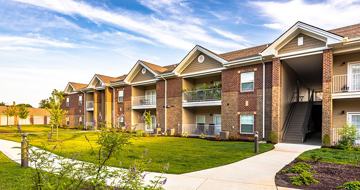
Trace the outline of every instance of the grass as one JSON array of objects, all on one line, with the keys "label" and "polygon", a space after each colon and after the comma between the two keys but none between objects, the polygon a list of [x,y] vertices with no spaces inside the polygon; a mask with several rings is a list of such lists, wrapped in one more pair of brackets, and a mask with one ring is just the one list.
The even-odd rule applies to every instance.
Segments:
[{"label": "grass", "polygon": [[33,170],[29,168],[21,168],[20,165],[14,162],[8,158],[2,153],[0,151],[0,189],[7,189],[16,190],[31,189],[31,184],[32,179],[29,176]]},{"label": "grass", "polygon": [[[161,172],[166,164],[169,163],[169,169],[166,173],[173,173],[177,174],[190,172],[219,166],[235,162],[255,155],[253,151],[254,144],[250,142],[235,142],[211,141],[193,138],[165,137],[135,137],[131,140],[131,144],[116,158],[111,159],[109,163],[111,166],[126,167],[130,166],[136,159],[140,159],[146,149],[147,154],[147,158],[151,159],[151,162],[146,170],[149,171]],[[91,146],[97,148],[96,142],[98,138],[98,132],[78,133],[74,134],[75,130],[65,129],[59,129],[59,138],[60,142],[48,142],[47,138],[47,134],[51,129],[43,126],[41,127],[23,127],[22,131],[41,132],[45,134],[33,134],[29,135],[30,144],[41,147],[46,146],[46,149],[50,150],[55,153],[67,157],[75,157],[76,159],[93,162],[96,156],[91,154]],[[4,129],[0,127],[0,138],[16,141],[20,142],[20,135],[16,134],[1,134],[4,131],[18,130],[16,128],[12,129]],[[260,152],[264,152],[273,149],[273,144],[260,144]],[[90,140],[87,142],[85,136]]]},{"label": "grass", "polygon": [[319,148],[321,149],[316,149],[304,152],[298,158],[301,160],[310,161],[315,159],[313,158],[320,158],[320,160],[319,161],[328,163],[343,164],[348,164],[355,165],[360,164],[360,151],[352,150],[354,151],[345,150],[330,148]]}]

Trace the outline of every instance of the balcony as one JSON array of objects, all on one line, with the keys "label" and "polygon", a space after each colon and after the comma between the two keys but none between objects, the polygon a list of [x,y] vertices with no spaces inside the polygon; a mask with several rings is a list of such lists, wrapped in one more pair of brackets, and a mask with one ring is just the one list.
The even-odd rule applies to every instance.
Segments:
[{"label": "balcony", "polygon": [[94,101],[86,101],[86,110],[89,111],[93,111],[94,109]]},{"label": "balcony", "polygon": [[138,96],[132,97],[132,108],[135,109],[145,109],[156,108],[156,95],[151,95],[147,96]]},{"label": "balcony", "polygon": [[215,88],[211,89],[202,89],[191,91],[183,92],[183,107],[189,107],[208,106],[214,106],[221,105],[221,88]]},{"label": "balcony", "polygon": [[209,124],[183,124],[182,127],[182,133],[183,135],[194,136],[199,136],[204,135],[209,137],[213,137],[220,134],[221,130],[221,125]]},{"label": "balcony", "polygon": [[346,74],[342,75],[337,75],[333,76],[332,90],[334,99],[347,98],[360,97],[360,74],[353,74],[349,75]]}]

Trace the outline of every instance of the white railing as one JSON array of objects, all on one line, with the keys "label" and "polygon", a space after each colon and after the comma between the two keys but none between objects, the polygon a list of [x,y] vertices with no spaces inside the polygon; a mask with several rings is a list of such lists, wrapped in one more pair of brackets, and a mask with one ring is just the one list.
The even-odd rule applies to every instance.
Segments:
[{"label": "white railing", "polygon": [[[340,136],[341,130],[343,128],[333,128],[332,127],[331,132],[332,145],[337,145],[338,143],[341,139],[341,134]],[[358,145],[360,145],[360,130],[358,130],[357,133],[357,140],[355,140],[355,144]]]},{"label": "white railing", "polygon": [[199,102],[212,101],[216,101],[221,100],[221,89],[219,88],[215,88],[211,89],[202,89],[191,91],[183,92],[183,101],[186,102]]},{"label": "white railing", "polygon": [[349,75],[345,74],[343,75],[337,75],[333,76],[333,93],[338,93],[351,92],[355,92],[360,91],[360,74],[353,74]]},{"label": "white railing", "polygon": [[94,101],[86,101],[86,109],[87,111],[91,111],[94,110]]},{"label": "white railing", "polygon": [[156,106],[156,95],[152,95],[150,96],[138,96],[132,97],[132,105],[135,106]]},{"label": "white railing", "polygon": [[155,126],[149,126],[144,123],[135,123],[137,124],[133,124],[131,127],[131,130],[134,131],[142,130],[143,131],[149,133],[153,133],[155,128]]},{"label": "white railing", "polygon": [[204,135],[207,136],[215,136],[220,134],[221,130],[221,125],[207,124],[183,124],[182,127],[182,133],[183,135],[196,136]]}]

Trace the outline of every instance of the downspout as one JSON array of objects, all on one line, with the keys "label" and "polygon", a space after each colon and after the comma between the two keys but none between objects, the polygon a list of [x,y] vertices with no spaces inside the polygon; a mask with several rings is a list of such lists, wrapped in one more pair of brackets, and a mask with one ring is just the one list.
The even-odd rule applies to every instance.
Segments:
[{"label": "downspout", "polygon": [[87,121],[86,117],[87,113],[86,108],[86,92],[84,91],[80,91],[84,94],[83,98],[84,104],[83,103],[84,107],[83,109],[84,111],[84,119],[83,124],[84,122],[84,127],[87,131],[87,126],[86,125]]},{"label": "downspout", "polygon": [[165,117],[164,122],[165,123],[164,126],[164,131],[166,135],[167,129],[167,105],[168,107],[167,102],[167,81],[164,77],[160,75],[160,76],[165,82],[165,91],[164,100],[165,98],[164,103],[165,104],[164,107],[165,111],[164,116]]},{"label": "downspout", "polygon": [[262,136],[264,140],[265,138],[265,98],[266,100],[265,95],[265,88],[266,90],[265,85],[266,85],[265,82],[266,82],[265,77],[266,76],[265,73],[265,64],[262,56],[261,60],[263,65],[263,75],[262,79],[263,77],[262,85],[263,83],[262,89],[263,87],[262,98],[263,98],[262,103],[262,109],[263,107],[262,114],[262,125],[263,129]]},{"label": "downspout", "polygon": [[108,87],[112,88],[112,93],[113,99],[112,104],[113,102],[112,109],[112,125],[114,128],[115,124],[115,88],[111,86]]}]

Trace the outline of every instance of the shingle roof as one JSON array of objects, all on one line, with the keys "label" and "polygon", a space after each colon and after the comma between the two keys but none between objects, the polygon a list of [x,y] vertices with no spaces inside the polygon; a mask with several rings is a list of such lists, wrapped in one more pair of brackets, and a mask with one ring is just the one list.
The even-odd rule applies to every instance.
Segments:
[{"label": "shingle roof", "polygon": [[[99,77],[101,81],[108,84],[112,82],[113,81],[115,81],[119,79],[119,77],[113,77],[104,75],[96,74],[97,77]],[[122,77],[121,75],[120,77]]]},{"label": "shingle roof", "polygon": [[353,38],[360,37],[360,23],[358,24],[356,24],[339,28],[333,29],[328,31],[336,34],[337,34],[344,37]]},{"label": "shingle roof", "polygon": [[110,81],[113,82],[119,82],[124,81],[127,75],[127,74],[123,75],[122,75],[118,77],[115,78],[117,79]]},{"label": "shingle roof", "polygon": [[161,66],[151,63],[145,61],[141,61],[142,63],[148,67],[153,71],[158,74],[162,73],[167,71],[167,69]]},{"label": "shingle roof", "polygon": [[[48,116],[51,114],[47,111],[49,110],[38,108],[28,108],[29,112],[29,115],[42,116]],[[0,115],[3,115],[4,110],[6,110],[6,106],[0,106]]]},{"label": "shingle roof", "polygon": [[233,51],[217,55],[220,57],[228,61],[231,61],[243,58],[251,57],[257,55],[263,51],[269,44],[265,44],[263,45],[257,46],[244,49]]},{"label": "shingle roof", "polygon": [[78,83],[74,82],[69,82],[73,88],[76,88],[73,90],[78,91],[79,90],[87,87],[87,84]]}]

